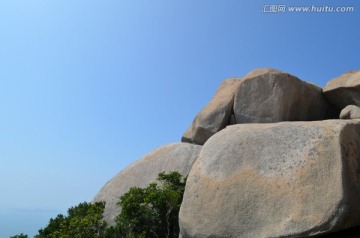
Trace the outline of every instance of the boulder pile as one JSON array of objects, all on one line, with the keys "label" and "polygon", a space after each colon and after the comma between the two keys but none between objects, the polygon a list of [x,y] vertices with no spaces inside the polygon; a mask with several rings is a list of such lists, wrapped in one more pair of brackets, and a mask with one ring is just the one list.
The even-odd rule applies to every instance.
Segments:
[{"label": "boulder pile", "polygon": [[359,229],[360,225],[360,71],[350,71],[328,82],[323,89],[313,84],[305,82],[294,76],[275,69],[264,68],[254,70],[243,77],[227,79],[222,83],[212,99],[197,115],[182,137],[182,142],[166,145],[151,152],[116,175],[99,192],[93,201],[106,201],[105,218],[111,225],[119,211],[116,205],[118,198],[133,186],[145,187],[156,179],[157,173],[177,170],[188,177],[184,197],[179,216],[181,238],[229,237],[260,238],[274,237],[360,237]]}]

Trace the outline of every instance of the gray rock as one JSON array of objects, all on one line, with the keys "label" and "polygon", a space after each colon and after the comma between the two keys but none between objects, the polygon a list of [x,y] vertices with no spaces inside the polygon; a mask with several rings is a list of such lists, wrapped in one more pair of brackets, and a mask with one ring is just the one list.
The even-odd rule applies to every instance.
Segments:
[{"label": "gray rock", "polygon": [[176,171],[180,172],[183,176],[187,176],[191,168],[201,149],[201,146],[184,143],[174,143],[160,147],[149,153],[120,172],[104,185],[92,201],[94,202],[101,201],[105,201],[106,205],[104,215],[104,219],[113,226],[115,217],[119,214],[120,210],[116,204],[119,200],[119,197],[126,193],[132,187],[146,187],[151,183],[155,181],[160,172],[165,172]]},{"label": "gray rock", "polygon": [[285,122],[266,124],[243,124],[230,126],[211,137],[204,145],[189,175],[179,218],[182,238],[229,237],[255,238],[274,237],[306,237],[324,234],[360,225],[360,149],[360,120],[329,120],[312,122]]},{"label": "gray rock", "polygon": [[323,90],[324,95],[327,101],[333,104],[342,109],[348,105],[355,105],[360,106],[360,70],[354,70],[343,74],[340,76],[329,81],[326,85]]},{"label": "gray rock", "polygon": [[210,103],[205,106],[196,116],[194,120],[188,129],[184,134],[182,138],[182,142],[188,142],[197,144],[201,145],[205,143],[207,139],[211,137],[212,135],[226,127],[228,124],[232,111],[235,92],[241,80],[242,79],[236,78],[231,78],[223,81]]},{"label": "gray rock", "polygon": [[353,105],[348,105],[341,111],[340,115],[340,119],[360,119],[360,107]]},{"label": "gray rock", "polygon": [[202,145],[213,135],[224,128],[228,125],[246,123],[266,123],[284,121],[301,121],[322,120],[326,118],[328,106],[322,94],[322,89],[314,84],[307,83],[289,74],[274,69],[266,68],[261,68],[253,71],[242,78],[232,78],[224,81],[221,85],[211,101],[198,113],[193,122],[184,134],[181,141]]},{"label": "gray rock", "polygon": [[263,68],[252,71],[243,78],[235,96],[234,105],[234,111],[237,123],[267,123],[285,121],[306,121],[321,120],[325,119],[326,111],[328,106],[322,94],[322,89],[316,85],[305,82],[296,77],[278,70],[267,68]]}]

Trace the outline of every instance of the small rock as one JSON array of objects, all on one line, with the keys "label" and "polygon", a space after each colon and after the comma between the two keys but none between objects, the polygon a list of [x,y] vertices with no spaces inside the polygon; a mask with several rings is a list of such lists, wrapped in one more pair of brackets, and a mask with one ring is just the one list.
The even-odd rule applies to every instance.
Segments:
[{"label": "small rock", "polygon": [[231,78],[222,82],[219,88],[209,104],[208,104],[198,113],[190,126],[184,134],[182,138],[182,142],[188,142],[196,144],[202,145],[214,134],[221,130],[227,126],[231,116],[233,106],[235,91],[236,91],[241,80],[240,78]]},{"label": "small rock", "polygon": [[340,119],[360,119],[360,107],[353,105],[348,105],[341,111],[340,115]]}]

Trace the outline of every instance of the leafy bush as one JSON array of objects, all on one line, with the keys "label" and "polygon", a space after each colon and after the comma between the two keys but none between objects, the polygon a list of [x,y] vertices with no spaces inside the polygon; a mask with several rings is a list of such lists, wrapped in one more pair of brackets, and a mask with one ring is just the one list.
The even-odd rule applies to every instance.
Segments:
[{"label": "leafy bush", "polygon": [[116,218],[116,225],[118,232],[119,230],[124,237],[165,237],[169,238],[178,237],[179,231],[178,216],[185,188],[186,179],[182,177],[180,173],[176,172],[170,173],[160,173],[158,177],[159,183],[153,183],[145,188],[132,187],[130,191],[123,195],[118,203],[122,210],[120,214]]},{"label": "leafy bush", "polygon": [[47,227],[39,230],[39,234],[34,237],[36,238],[95,238],[102,234],[106,228],[106,222],[102,220],[105,207],[105,202],[98,202],[93,204],[84,202],[74,207],[68,208],[68,216],[58,215],[55,219],[51,219]]},{"label": "leafy bush", "polygon": [[26,235],[22,233],[21,234],[9,237],[12,238],[28,238],[28,235]]},{"label": "leafy bush", "polygon": [[[144,188],[133,187],[121,197],[117,205],[121,207],[121,212],[116,218],[116,225],[111,227],[107,227],[107,223],[103,220],[103,214],[105,207],[105,202],[89,203],[85,202],[69,209],[67,216],[59,214],[56,218],[50,220],[48,225],[44,228],[39,230],[39,234],[34,238],[156,238],[177,238],[179,233],[178,216],[185,188],[186,178],[183,178],[180,173],[176,172],[164,173],[159,174],[157,183],[151,183],[148,187]],[[21,234],[9,238],[28,238],[27,235]]]}]

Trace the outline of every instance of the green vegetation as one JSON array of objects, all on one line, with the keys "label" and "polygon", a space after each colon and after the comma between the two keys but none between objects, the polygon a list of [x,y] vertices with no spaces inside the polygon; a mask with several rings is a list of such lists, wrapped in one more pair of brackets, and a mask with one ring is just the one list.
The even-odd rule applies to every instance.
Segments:
[{"label": "green vegetation", "polygon": [[68,216],[58,215],[55,219],[51,219],[47,227],[39,230],[39,234],[34,237],[37,238],[88,238],[97,237],[102,234],[106,227],[106,222],[102,221],[102,214],[105,208],[105,202],[98,202],[93,204],[84,202],[68,210]]},{"label": "green vegetation", "polygon": [[[148,187],[144,188],[133,187],[121,197],[118,203],[122,210],[115,220],[116,222],[115,226],[108,227],[105,221],[102,220],[105,207],[105,202],[89,203],[85,202],[69,209],[67,216],[59,215],[55,218],[50,220],[48,226],[39,230],[39,234],[34,238],[154,238],[156,237],[177,238],[179,233],[178,215],[185,188],[186,180],[177,172],[163,173],[159,174],[157,183],[152,183]],[[21,234],[9,238],[28,238],[27,235]]]},{"label": "green vegetation", "polygon": [[12,238],[28,238],[28,235],[24,235],[22,232],[21,234],[9,237]]},{"label": "green vegetation", "polygon": [[147,188],[131,188],[130,191],[122,196],[118,204],[122,208],[122,212],[116,218],[117,229],[122,231],[123,237],[144,237],[148,238],[157,237],[167,237],[169,238],[178,237],[179,232],[178,219],[178,215],[185,187],[185,181],[179,173],[174,172],[168,174],[160,173],[158,177],[159,184],[155,183],[150,184]]}]

